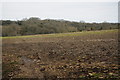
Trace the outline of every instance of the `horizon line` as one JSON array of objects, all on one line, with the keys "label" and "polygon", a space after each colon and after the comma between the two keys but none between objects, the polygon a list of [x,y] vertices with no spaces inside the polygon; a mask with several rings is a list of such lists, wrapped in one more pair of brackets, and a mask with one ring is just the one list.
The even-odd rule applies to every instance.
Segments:
[{"label": "horizon line", "polygon": [[65,21],[74,22],[78,22],[91,23],[105,23],[103,22],[110,23],[120,23],[117,21],[118,22],[114,21],[89,21],[81,20],[77,21],[79,20],[74,20],[62,19],[58,19],[50,18],[46,18],[42,19],[38,17],[25,17],[27,18],[17,19],[0,19],[0,21],[4,20],[17,21],[23,21],[24,19],[29,20],[31,18],[37,18],[41,20],[50,20],[63,21],[61,20]]}]

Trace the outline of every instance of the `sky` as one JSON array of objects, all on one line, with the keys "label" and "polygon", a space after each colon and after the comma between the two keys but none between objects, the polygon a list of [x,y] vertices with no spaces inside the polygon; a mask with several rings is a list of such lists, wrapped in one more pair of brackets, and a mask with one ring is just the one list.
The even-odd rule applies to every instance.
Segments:
[{"label": "sky", "polygon": [[3,17],[0,17],[1,19],[6,20],[10,19],[11,20],[20,20],[24,18],[35,17],[39,17],[41,19],[62,19],[72,21],[78,21],[78,22],[82,20],[86,22],[105,22],[103,21],[112,22],[118,22],[118,0],[86,0],[82,1],[84,0],[60,0],[62,1],[54,0],[49,0],[49,3],[48,0],[31,0],[27,1],[19,0],[2,0],[2,2],[1,1],[0,5],[2,4],[2,6],[0,6],[2,12],[2,15],[0,12],[0,15]]},{"label": "sky", "polygon": [[120,0],[0,0],[2,2],[118,2]]}]

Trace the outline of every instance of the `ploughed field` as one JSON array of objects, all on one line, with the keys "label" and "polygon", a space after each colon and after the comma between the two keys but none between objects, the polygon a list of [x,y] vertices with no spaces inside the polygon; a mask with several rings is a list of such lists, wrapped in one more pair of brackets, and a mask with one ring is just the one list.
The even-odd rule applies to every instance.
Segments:
[{"label": "ploughed field", "polygon": [[2,49],[2,56],[3,66],[2,64],[3,70],[3,78],[119,78],[118,71],[118,30],[104,30],[102,31],[88,31],[73,33],[50,34],[40,35],[25,36],[13,37],[6,37],[2,38],[3,42]]}]

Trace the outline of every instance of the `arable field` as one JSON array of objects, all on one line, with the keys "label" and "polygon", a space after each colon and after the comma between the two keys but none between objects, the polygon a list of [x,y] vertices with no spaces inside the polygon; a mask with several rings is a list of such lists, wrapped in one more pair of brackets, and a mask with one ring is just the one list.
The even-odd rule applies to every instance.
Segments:
[{"label": "arable field", "polygon": [[119,78],[118,71],[118,66],[119,68],[118,61],[118,30],[104,30],[100,31],[86,31],[74,33],[69,33],[53,34],[37,35],[27,36],[7,37],[2,38],[3,42],[2,48],[2,56],[3,66],[2,64],[3,70],[3,78],[53,78],[103,78]]}]

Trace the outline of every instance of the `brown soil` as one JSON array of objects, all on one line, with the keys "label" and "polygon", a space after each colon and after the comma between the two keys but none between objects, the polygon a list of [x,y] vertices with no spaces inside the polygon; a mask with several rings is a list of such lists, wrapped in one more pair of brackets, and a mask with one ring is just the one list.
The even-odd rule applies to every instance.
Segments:
[{"label": "brown soil", "polygon": [[25,38],[7,39],[3,39],[3,51],[2,55],[3,61],[3,78],[118,78],[118,51],[118,43],[117,32],[111,32],[113,33],[99,34],[90,34],[83,36],[78,36],[58,37],[43,37]]}]

